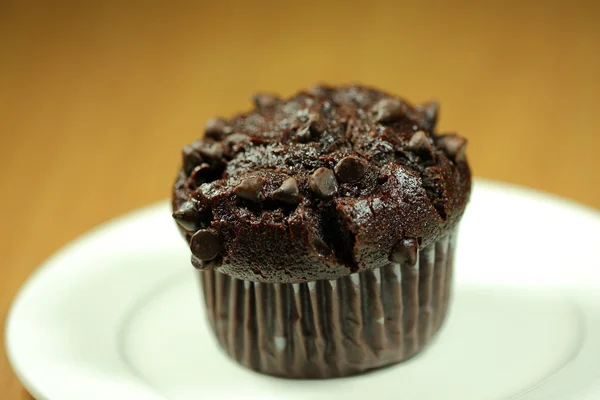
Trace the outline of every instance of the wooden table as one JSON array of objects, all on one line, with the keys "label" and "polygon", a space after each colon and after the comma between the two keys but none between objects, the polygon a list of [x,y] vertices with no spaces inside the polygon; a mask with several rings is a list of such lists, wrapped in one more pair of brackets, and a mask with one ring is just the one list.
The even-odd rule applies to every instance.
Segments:
[{"label": "wooden table", "polygon": [[[107,2],[94,6],[86,2],[0,2],[0,174],[2,201],[0,224],[0,321],[2,325],[13,296],[27,276],[50,254],[81,233],[110,218],[166,197],[179,162],[179,147],[200,135],[206,118],[219,114],[227,115],[249,107],[248,95],[257,88],[287,95],[320,80],[335,83],[358,81],[384,88],[418,102],[437,97],[442,103],[441,130],[456,130],[469,138],[469,156],[476,175],[528,185],[600,208],[600,135],[597,118],[600,107],[600,3],[591,1],[505,2],[501,5],[446,1],[402,4],[395,1],[271,2],[204,2],[152,4],[148,2],[126,5]],[[16,379],[0,346],[0,399],[30,398]]]}]

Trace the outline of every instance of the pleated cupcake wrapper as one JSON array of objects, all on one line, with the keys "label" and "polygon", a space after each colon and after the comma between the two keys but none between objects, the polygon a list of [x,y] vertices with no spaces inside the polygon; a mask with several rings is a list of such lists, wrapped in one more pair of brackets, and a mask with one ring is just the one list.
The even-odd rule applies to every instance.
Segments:
[{"label": "pleated cupcake wrapper", "polygon": [[408,359],[424,348],[443,323],[448,308],[453,264],[454,238],[454,233],[420,251],[417,264],[413,267],[392,263],[382,268],[353,274],[337,279],[294,284],[258,283],[236,279],[215,271],[199,271],[210,323],[220,344],[231,357],[248,368],[267,374],[293,378],[325,378],[351,375]]}]

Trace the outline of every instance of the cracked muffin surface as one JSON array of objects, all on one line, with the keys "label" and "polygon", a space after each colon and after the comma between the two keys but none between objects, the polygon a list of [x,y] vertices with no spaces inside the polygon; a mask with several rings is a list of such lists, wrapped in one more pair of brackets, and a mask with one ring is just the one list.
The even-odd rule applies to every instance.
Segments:
[{"label": "cracked muffin surface", "polygon": [[214,118],[206,124],[204,137],[184,147],[182,151],[183,162],[173,189],[173,215],[190,245],[193,266],[200,269],[213,268],[232,277],[256,282],[291,283],[337,278],[356,272],[382,267],[392,262],[401,263],[454,228],[463,213],[470,194],[471,176],[465,155],[466,140],[455,134],[435,133],[438,105],[434,102],[414,106],[404,100],[382,91],[362,86],[354,85],[342,87],[318,86],[285,99],[269,94],[254,95],[254,109],[228,119]]}]

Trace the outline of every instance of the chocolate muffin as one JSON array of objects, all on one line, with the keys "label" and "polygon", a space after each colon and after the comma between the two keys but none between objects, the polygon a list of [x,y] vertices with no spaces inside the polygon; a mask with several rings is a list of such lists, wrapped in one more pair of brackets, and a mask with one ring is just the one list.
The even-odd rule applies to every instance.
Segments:
[{"label": "chocolate muffin", "polygon": [[254,109],[229,119],[213,118],[206,125],[204,137],[183,148],[183,164],[173,188],[173,215],[191,248],[193,265],[198,270],[210,324],[221,346],[233,359],[258,372],[290,378],[325,378],[352,375],[408,359],[424,348],[442,325],[448,308],[457,226],[467,204],[471,187],[471,174],[465,155],[466,139],[454,134],[436,134],[437,102],[414,106],[385,92],[361,86],[333,87],[319,86],[286,99],[268,94],[254,95]]}]

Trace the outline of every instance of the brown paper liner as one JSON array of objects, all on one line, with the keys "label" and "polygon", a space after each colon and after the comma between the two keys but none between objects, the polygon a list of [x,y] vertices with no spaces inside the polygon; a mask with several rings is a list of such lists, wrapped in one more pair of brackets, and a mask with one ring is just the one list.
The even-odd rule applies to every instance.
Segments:
[{"label": "brown paper liner", "polygon": [[421,250],[415,267],[391,263],[383,268],[357,273],[337,279],[295,284],[258,283],[236,279],[215,271],[199,271],[210,324],[220,344],[231,357],[246,367],[267,374],[291,378],[323,378],[348,376],[406,360],[421,351],[440,328],[447,312],[450,293],[454,250],[454,233]]}]

